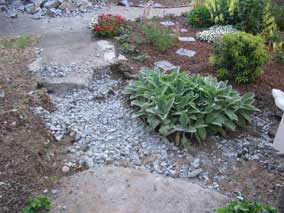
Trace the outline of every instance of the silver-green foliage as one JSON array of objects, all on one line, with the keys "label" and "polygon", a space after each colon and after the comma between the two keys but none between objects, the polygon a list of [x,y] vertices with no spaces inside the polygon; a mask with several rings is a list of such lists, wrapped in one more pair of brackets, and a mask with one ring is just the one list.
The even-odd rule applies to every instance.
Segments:
[{"label": "silver-green foliage", "polygon": [[209,134],[219,134],[225,135],[227,130],[235,131],[238,126],[243,127],[246,123],[250,121],[251,113],[257,109],[252,104],[254,101],[254,94],[248,93],[242,96],[224,81],[217,81],[215,77],[209,76],[205,77],[198,75],[188,75],[185,73],[173,72],[170,74],[164,73],[158,70],[151,70],[147,69],[140,73],[139,80],[131,81],[124,91],[124,94],[128,95],[131,101],[131,105],[138,108],[137,116],[142,118],[149,126],[153,130],[159,131],[163,136],[176,135],[176,143],[182,142],[186,142],[188,138],[193,136],[200,141],[205,140]]}]

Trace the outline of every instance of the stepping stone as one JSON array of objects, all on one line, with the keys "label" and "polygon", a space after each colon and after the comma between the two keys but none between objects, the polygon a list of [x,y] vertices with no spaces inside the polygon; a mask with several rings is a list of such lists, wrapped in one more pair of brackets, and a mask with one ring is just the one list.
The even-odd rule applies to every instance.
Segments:
[{"label": "stepping stone", "polygon": [[[201,213],[210,212],[217,208],[223,207],[230,199],[218,192],[200,187],[200,185],[179,179],[175,179],[152,174],[147,172],[127,168],[117,167],[102,167],[96,169],[92,172],[88,171],[81,172],[69,177],[64,177],[56,198],[51,203],[51,212],[57,212],[63,204],[67,206],[67,212],[81,212],[88,213],[92,212],[101,213],[108,213],[112,212],[119,213],[155,213],[159,212],[168,213],[178,212],[197,213]],[[70,191],[77,192],[79,193],[70,193]]]},{"label": "stepping stone", "polygon": [[168,21],[163,21],[165,22],[161,22],[159,23],[165,26],[173,26],[176,24],[174,22]]},{"label": "stepping stone", "polygon": [[183,33],[188,32],[188,30],[184,28],[183,27],[180,31]]},{"label": "stepping stone", "polygon": [[193,57],[196,53],[195,51],[185,49],[181,48],[182,49],[177,50],[176,54],[183,56]]},{"label": "stepping stone", "polygon": [[177,67],[169,62],[165,60],[161,61],[155,62],[155,66],[163,70],[168,71],[169,71],[177,69]]},{"label": "stepping stone", "polygon": [[191,42],[195,41],[195,38],[191,37],[179,37],[179,39],[178,37],[179,41],[184,42]]}]

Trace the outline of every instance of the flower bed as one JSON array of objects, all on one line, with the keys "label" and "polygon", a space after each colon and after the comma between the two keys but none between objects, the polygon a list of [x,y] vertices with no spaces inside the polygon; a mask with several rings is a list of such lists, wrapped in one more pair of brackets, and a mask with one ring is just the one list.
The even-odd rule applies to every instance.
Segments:
[{"label": "flower bed", "polygon": [[106,38],[110,38],[119,35],[124,26],[125,26],[126,22],[125,18],[119,15],[103,14],[101,15],[100,15],[93,20],[91,24],[92,30],[95,36]]}]

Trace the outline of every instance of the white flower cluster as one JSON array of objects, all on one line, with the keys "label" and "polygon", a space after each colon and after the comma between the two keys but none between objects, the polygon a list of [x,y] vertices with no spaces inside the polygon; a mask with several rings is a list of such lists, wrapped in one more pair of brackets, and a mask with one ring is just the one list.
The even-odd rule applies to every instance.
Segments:
[{"label": "white flower cluster", "polygon": [[238,31],[231,25],[226,25],[222,26],[218,25],[216,25],[211,27],[207,30],[205,30],[201,32],[197,33],[196,37],[200,40],[210,42],[214,42],[221,36],[227,33],[230,33]]}]

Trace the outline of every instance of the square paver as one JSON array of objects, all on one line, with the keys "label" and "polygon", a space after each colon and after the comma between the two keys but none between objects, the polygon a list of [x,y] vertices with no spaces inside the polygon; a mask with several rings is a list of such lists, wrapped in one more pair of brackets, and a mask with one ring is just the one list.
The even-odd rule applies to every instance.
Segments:
[{"label": "square paver", "polygon": [[165,60],[160,61],[156,62],[155,61],[155,66],[163,70],[167,71],[171,71],[177,69],[177,67],[169,62]]}]

